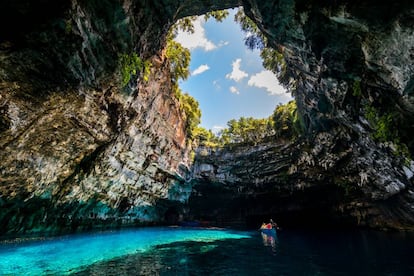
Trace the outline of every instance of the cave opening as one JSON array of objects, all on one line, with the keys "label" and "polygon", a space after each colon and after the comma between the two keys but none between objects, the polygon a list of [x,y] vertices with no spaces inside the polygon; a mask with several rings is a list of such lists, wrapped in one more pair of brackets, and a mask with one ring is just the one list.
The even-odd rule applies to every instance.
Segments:
[{"label": "cave opening", "polygon": [[232,9],[212,11],[200,16],[192,16],[180,19],[171,27],[167,36],[166,55],[169,60],[173,86],[173,93],[178,100],[187,118],[187,137],[198,146],[206,146],[220,147],[233,144],[256,144],[259,140],[282,137],[288,140],[294,140],[304,133],[307,121],[301,116],[294,98],[294,80],[287,73],[283,50],[269,43],[267,37],[245,13],[242,7]]},{"label": "cave opening", "polygon": [[[45,211],[19,212],[32,198],[51,203],[49,221],[54,225],[61,224],[53,217],[59,217],[69,225],[73,212],[64,206],[74,206],[74,229],[86,215],[92,219],[128,217],[129,221],[176,221],[186,209],[162,207],[142,215],[139,206],[151,206],[161,198],[178,205],[186,201],[190,192],[191,217],[211,220],[218,219],[221,225],[243,222],[253,227],[270,217],[284,225],[307,224],[313,221],[326,222],[345,213],[354,220],[349,224],[396,228],[412,227],[413,215],[403,206],[412,206],[414,201],[412,185],[414,166],[412,162],[413,82],[412,4],[394,3],[391,10],[384,2],[379,9],[373,0],[355,4],[350,1],[237,1],[61,1],[50,6],[51,0],[38,0],[29,5],[21,0],[0,3],[3,22],[23,21],[21,25],[5,24],[0,31],[0,121],[2,156],[2,203],[14,216],[4,215],[0,222],[8,232],[36,229]],[[176,45],[165,49],[168,29],[178,18],[245,4],[246,12],[260,27],[261,33],[244,21],[246,33],[241,33],[238,25],[213,27],[214,21],[196,17],[192,27],[200,27],[205,35],[190,39],[194,44],[193,64],[189,64],[189,56]],[[294,93],[295,101],[281,97],[268,71],[272,71]],[[308,141],[294,140],[304,128]],[[259,49],[252,52],[244,46],[244,42]],[[232,17],[238,11],[232,10],[226,19],[234,23]],[[270,47],[263,47],[263,37],[268,38]],[[222,121],[207,121],[213,115]],[[223,139],[214,138],[220,131]],[[84,213],[83,202],[89,207]],[[245,56],[255,57],[250,62]],[[238,36],[237,42],[229,39]]]},{"label": "cave opening", "polygon": [[[218,20],[207,15],[187,18],[177,22],[173,40],[188,49],[191,57],[187,75],[179,80],[178,88],[195,98],[203,116],[198,126],[191,130],[190,137],[196,148],[195,163],[199,162],[205,152],[214,152],[223,148],[231,154],[233,148],[241,147],[248,151],[255,151],[255,146],[276,141],[282,145],[290,145],[302,137],[305,131],[306,118],[301,118],[292,94],[288,89],[289,85],[281,85],[278,78],[283,77],[284,63],[282,54],[267,44],[267,39],[251,19],[245,15],[242,8],[221,11],[227,16]],[[329,225],[339,225],[335,204],[343,195],[343,189],[336,186],[326,189],[311,191],[307,193],[299,192],[294,195],[282,189],[287,182],[288,172],[283,170],[273,175],[273,179],[267,187],[268,192],[264,192],[262,187],[257,188],[258,177],[266,178],[266,175],[242,175],[237,191],[238,196],[234,196],[232,189],[220,184],[203,180],[195,184],[193,195],[188,202],[190,211],[184,219],[208,221],[215,225],[226,226],[255,228],[263,222],[273,218],[286,227],[325,227]],[[250,163],[249,171],[261,170],[261,165]],[[283,152],[272,152],[273,158],[278,159],[277,155],[283,155]],[[218,173],[215,167],[213,174]],[[347,225],[347,219],[343,219]]]},{"label": "cave opening", "polygon": [[[371,79],[373,72],[363,64],[365,59],[372,58],[366,52],[367,41],[356,39],[355,33],[364,33],[363,29],[352,29],[355,22],[348,21],[350,15],[340,10],[348,8],[351,12],[354,7],[329,7],[330,12],[326,13],[313,10],[301,17],[297,16],[291,23],[296,20],[304,33],[296,33],[285,19],[278,18],[278,14],[268,15],[267,20],[258,15],[255,19],[267,23],[260,25],[267,35],[272,34],[273,57],[277,56],[279,39],[284,43],[285,34],[278,31],[292,32],[288,42],[294,45],[289,52],[291,76],[284,79],[284,83],[292,81],[293,85],[298,84],[299,90],[293,89],[302,114],[295,113],[298,125],[291,128],[305,131],[312,139],[325,132],[324,141],[315,141],[324,144],[325,149],[315,150],[320,156],[316,158],[305,156],[313,151],[315,144],[310,144],[295,153],[308,162],[308,169],[316,183],[309,183],[309,175],[297,181],[297,185],[282,195],[288,197],[285,203],[296,202],[301,207],[291,209],[280,206],[280,210],[260,210],[253,214],[248,214],[249,210],[239,206],[258,203],[249,209],[278,206],[270,201],[280,199],[280,194],[260,186],[256,171],[262,169],[264,177],[270,178],[265,166],[257,166],[250,159],[255,159],[254,155],[245,155],[243,161],[234,159],[230,162],[249,164],[242,168],[232,168],[230,173],[241,177],[239,181],[242,185],[232,190],[240,195],[250,194],[243,202],[243,197],[233,198],[234,202],[227,203],[214,210],[221,219],[231,224],[232,217],[245,219],[247,225],[254,225],[267,216],[277,216],[288,225],[306,225],[316,221],[318,225],[361,224],[354,213],[347,217],[342,217],[343,209],[339,202],[351,205],[346,212],[352,213],[354,209],[353,204],[373,192],[362,188],[365,174],[358,165],[352,164],[351,159],[355,157],[366,159],[363,152],[356,152],[352,139],[360,144],[366,143],[372,145],[379,142],[392,141],[395,133],[395,124],[389,123],[397,121],[395,113],[382,110],[375,110],[369,114],[376,102],[381,102],[381,97],[392,89],[388,85],[383,89],[371,84],[382,81]],[[252,84],[251,75],[243,65],[243,60],[236,57],[231,63],[233,68],[225,73],[224,79],[233,80],[235,84],[245,81]],[[205,59],[192,66],[193,79],[200,78],[213,70],[211,65]],[[203,176],[207,178],[222,171],[223,162],[219,160],[215,163],[200,169]],[[305,198],[289,196],[289,192],[299,194],[301,189],[309,191],[309,186],[322,187],[316,194],[308,193],[308,197],[314,197],[307,203]],[[233,98],[241,97],[243,90],[234,85],[227,85],[225,88]],[[260,189],[262,193],[274,196],[263,205],[252,195]],[[275,186],[284,181],[281,176],[288,177],[292,174],[282,169],[276,180],[265,183]],[[328,160],[331,156],[343,154],[338,160],[332,160],[332,166],[322,162],[317,165],[318,160]],[[213,44],[205,37],[192,40],[204,43],[204,47],[214,48]],[[243,145],[250,151],[254,151],[256,137]],[[190,93],[201,89],[187,89],[193,80],[186,81],[179,84]],[[235,121],[229,125],[230,129],[240,127],[240,122]],[[278,7],[273,9],[280,11],[298,8],[298,7]],[[212,124],[208,128],[222,129],[223,124]],[[230,135],[233,143],[247,142]],[[383,125],[388,135],[382,135],[377,131]],[[311,26],[310,17],[317,22],[324,22],[324,24]],[[283,64],[275,62],[272,69],[283,68]],[[331,140],[332,148],[326,149],[326,140]],[[248,44],[256,46],[257,41],[247,39]],[[203,93],[208,99],[213,98],[214,93]],[[207,135],[203,134],[204,144],[209,146]],[[222,84],[216,79],[209,79],[214,85]],[[371,25],[370,19],[365,18],[361,21]],[[198,193],[203,194],[204,187],[198,187]],[[225,191],[212,189],[216,195]],[[370,49],[374,55],[379,54],[376,49]],[[251,184],[256,185],[256,190],[249,188]],[[279,25],[273,25],[273,20],[277,20]],[[206,206],[214,200],[205,201]],[[219,105],[214,100],[216,111]],[[337,136],[328,137],[330,132]],[[224,39],[221,46],[227,46]],[[292,136],[288,137],[287,142],[291,141]],[[364,136],[369,137],[363,143]],[[226,208],[228,213],[222,216]],[[378,91],[374,98],[373,91]],[[265,65],[271,63],[264,60]],[[206,84],[198,84],[204,88]],[[232,196],[228,195],[223,201]],[[265,161],[271,163],[273,159]],[[220,112],[215,112],[223,117]]]},{"label": "cave opening", "polygon": [[[261,40],[264,36],[251,20],[247,20],[242,8],[220,11],[226,14],[225,18],[218,20],[212,17],[208,18],[204,15],[190,18],[193,26],[191,31],[179,30],[174,40],[190,50],[191,58],[189,66],[189,78],[179,80],[179,87],[183,92],[188,93],[198,101],[201,112],[201,127],[211,130],[216,134],[225,128],[228,122],[242,117],[260,119],[269,117],[273,112],[278,104],[286,104],[293,99],[289,92],[279,82],[273,68],[264,68],[261,53],[265,44]],[[249,22],[258,34],[253,34],[248,30],[243,30],[242,26],[243,22]],[[253,38],[257,41],[252,42]]]},{"label": "cave opening", "polygon": [[[191,130],[190,137],[198,148],[206,147],[212,149],[241,145],[248,148],[264,141],[279,140],[287,143],[297,139],[300,134],[293,128],[292,123],[303,129],[303,123],[297,111],[296,103],[286,87],[281,85],[278,79],[284,65],[280,54],[267,44],[267,39],[254,22],[245,15],[243,9],[239,8],[220,11],[225,15],[217,19],[214,14],[208,18],[209,14],[180,19],[172,29],[174,40],[188,50],[191,57],[187,74],[178,81],[178,89],[196,99],[201,112],[200,125]],[[253,204],[242,203],[238,200],[222,205],[227,199],[217,194],[229,196],[226,191],[217,191],[209,187],[205,199],[190,200],[190,213],[191,219],[197,218],[203,221],[211,221],[222,226],[226,224],[252,226],[258,222],[258,218],[268,215],[268,211],[260,211],[260,215],[250,215],[250,211],[245,209],[241,210],[239,204],[249,206],[253,210],[262,204],[255,199],[247,199]],[[210,213],[202,211],[203,205],[218,207]],[[237,213],[234,220],[220,213],[228,213],[229,210]],[[274,216],[288,218],[288,214],[278,213]],[[295,223],[286,219],[281,219],[286,225]],[[307,218],[308,214],[302,214],[301,218]],[[211,191],[215,196],[207,196]],[[268,198],[266,205],[273,200]],[[277,199],[278,194],[272,194]]]}]

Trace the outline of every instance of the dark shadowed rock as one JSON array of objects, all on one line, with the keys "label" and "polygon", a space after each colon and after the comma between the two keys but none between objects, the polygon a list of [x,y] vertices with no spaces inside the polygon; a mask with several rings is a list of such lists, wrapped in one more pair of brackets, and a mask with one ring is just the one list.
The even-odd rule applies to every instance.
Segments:
[{"label": "dark shadowed rock", "polygon": [[[413,97],[414,61],[414,8],[410,1],[312,1],[299,0],[239,1],[213,1],[63,0],[59,1],[43,0],[29,1],[1,1],[0,10],[0,214],[1,234],[43,233],[161,222],[170,214],[176,215],[186,209],[178,206],[190,198],[190,215],[208,215],[210,219],[241,222],[259,220],[274,213],[287,218],[293,212],[303,215],[319,213],[320,217],[367,226],[411,229],[413,224],[413,164],[395,148],[396,142],[406,144],[412,154],[414,145],[411,138],[414,119]],[[280,50],[286,61],[286,72],[281,78],[294,95],[306,128],[306,136],[300,142],[279,140],[264,142],[254,146],[225,149],[198,156],[191,174],[185,130],[185,118],[172,94],[171,78],[163,49],[168,29],[179,17],[243,5],[247,14],[255,21],[274,47]],[[119,55],[133,53],[152,64],[148,82],[139,73],[123,88],[121,84]],[[372,138],[376,128],[366,118],[368,107],[374,107],[384,114],[392,114],[398,141],[379,141]]]}]

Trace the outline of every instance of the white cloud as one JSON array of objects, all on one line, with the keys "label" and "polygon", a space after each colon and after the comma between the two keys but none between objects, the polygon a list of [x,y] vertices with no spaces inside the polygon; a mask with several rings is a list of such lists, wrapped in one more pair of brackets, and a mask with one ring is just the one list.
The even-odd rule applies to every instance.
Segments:
[{"label": "white cloud", "polygon": [[279,83],[279,82],[273,72],[266,70],[264,70],[250,77],[248,84],[250,86],[254,86],[260,88],[265,88],[270,95],[281,95],[286,94],[286,90]]},{"label": "white cloud", "polygon": [[231,93],[236,94],[236,95],[240,94],[240,93],[236,87],[235,86],[231,86],[229,89]]},{"label": "white cloud", "polygon": [[241,61],[240,57],[239,59],[236,59],[232,64],[232,72],[226,75],[227,80],[228,79],[231,79],[237,82],[238,82],[244,78],[249,76],[248,75],[248,74],[240,69]]},{"label": "white cloud", "polygon": [[210,67],[206,64],[202,64],[204,65],[201,65],[192,72],[191,75],[193,76],[204,73],[206,71],[210,69]]},{"label": "white cloud", "polygon": [[205,33],[204,24],[205,23],[204,16],[199,16],[193,23],[194,29],[194,33],[191,33],[180,31],[174,40],[178,42],[188,49],[192,50],[196,48],[201,48],[206,51],[210,51],[216,49],[217,47],[212,41],[208,40]]}]

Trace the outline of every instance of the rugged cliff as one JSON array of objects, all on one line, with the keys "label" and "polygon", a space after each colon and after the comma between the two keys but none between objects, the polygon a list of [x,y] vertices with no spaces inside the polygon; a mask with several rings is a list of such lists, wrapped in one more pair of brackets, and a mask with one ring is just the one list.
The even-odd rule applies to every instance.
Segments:
[{"label": "rugged cliff", "polygon": [[[305,126],[306,138],[300,142],[283,143],[276,141],[258,146],[219,150],[210,154],[198,156],[194,172],[200,184],[194,191],[194,198],[191,202],[198,216],[206,216],[208,212],[197,202],[198,194],[206,194],[209,180],[220,184],[221,193],[230,195],[227,202],[207,207],[220,215],[224,221],[246,219],[257,224],[271,216],[277,217],[286,223],[312,225],[318,223],[362,225],[379,228],[412,229],[414,220],[413,175],[413,163],[408,155],[414,151],[410,135],[413,128],[413,60],[414,56],[413,5],[407,2],[395,4],[378,1],[360,1],[356,3],[349,1],[267,1],[259,3],[249,1],[245,5],[248,14],[257,22],[272,44],[283,56],[286,61],[286,67],[279,71],[281,80],[289,86],[296,99]],[[228,206],[232,206],[232,212],[227,212]]]},{"label": "rugged cliff", "polygon": [[[12,233],[55,232],[96,227],[145,223],[162,220],[169,201],[184,201],[188,195],[188,188],[183,179],[186,173],[188,149],[185,130],[185,116],[180,110],[178,101],[173,97],[169,65],[161,48],[163,35],[172,19],[167,15],[151,15],[156,9],[149,6],[127,1],[75,1],[62,5],[41,1],[28,3],[10,1],[8,8],[1,7],[2,13],[10,13],[24,24],[2,29],[1,54],[1,87],[0,190],[0,220],[2,234]],[[138,72],[126,85],[122,83],[120,55],[130,56],[131,52],[137,52],[140,58],[150,64],[150,70],[145,77],[143,72]],[[50,13],[44,14],[49,6],[56,7]]]},{"label": "rugged cliff", "polygon": [[[256,217],[293,209],[303,210],[315,204],[326,192],[330,199],[320,203],[319,212],[326,207],[359,224],[407,228],[413,226],[412,169],[395,145],[407,144],[409,152],[414,152],[410,135],[414,114],[412,105],[414,60],[413,5],[408,1],[390,4],[384,1],[307,1],[303,0],[235,1],[206,1],[64,0],[58,1],[44,0],[28,1],[2,1],[0,6],[0,221],[2,234],[40,232],[81,229],[106,225],[113,226],[164,220],[166,215],[180,210],[169,207],[188,199],[192,185],[201,179],[197,173],[193,174],[194,181],[187,181],[188,151],[185,135],[185,118],[172,94],[171,80],[163,50],[167,31],[174,21],[184,16],[242,5],[270,41],[271,45],[282,53],[287,63],[281,78],[295,96],[307,130],[305,142],[267,142],[261,146],[240,148],[235,152],[222,151],[204,157],[196,164],[195,172],[206,171],[197,164],[205,163],[217,168],[220,173],[208,176],[230,197],[246,199],[247,212]],[[365,120],[372,106],[378,114],[377,118],[391,114],[394,127],[399,131],[386,139],[374,139],[375,123]],[[120,56],[133,54],[151,64],[149,73],[137,72],[124,86]],[[266,196],[268,204],[261,206],[253,197]],[[240,213],[238,217],[242,219],[248,215]],[[197,189],[190,201],[196,199]]]}]

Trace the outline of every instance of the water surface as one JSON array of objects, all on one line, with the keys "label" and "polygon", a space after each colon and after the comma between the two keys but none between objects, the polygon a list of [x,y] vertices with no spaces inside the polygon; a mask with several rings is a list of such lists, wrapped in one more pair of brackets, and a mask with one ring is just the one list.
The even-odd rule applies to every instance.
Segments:
[{"label": "water surface", "polygon": [[414,275],[414,235],[409,233],[386,233],[371,231],[297,231],[281,230],[275,236],[263,236],[257,231],[242,231],[170,228],[145,228],[112,232],[67,236],[43,241],[15,243],[1,243],[0,248],[0,274],[13,275],[71,274],[80,275]]},{"label": "water surface", "polygon": [[217,240],[240,239],[249,237],[246,233],[220,230],[200,229],[166,228],[142,228],[101,233],[93,233],[78,235],[71,235],[44,240],[20,242],[19,241],[11,242],[4,241],[0,245],[0,274],[25,275],[39,275],[47,273],[54,274],[67,274],[79,271],[79,270],[96,263],[136,254],[140,255],[146,252],[153,250],[155,246],[181,242],[205,243],[209,244]]}]

